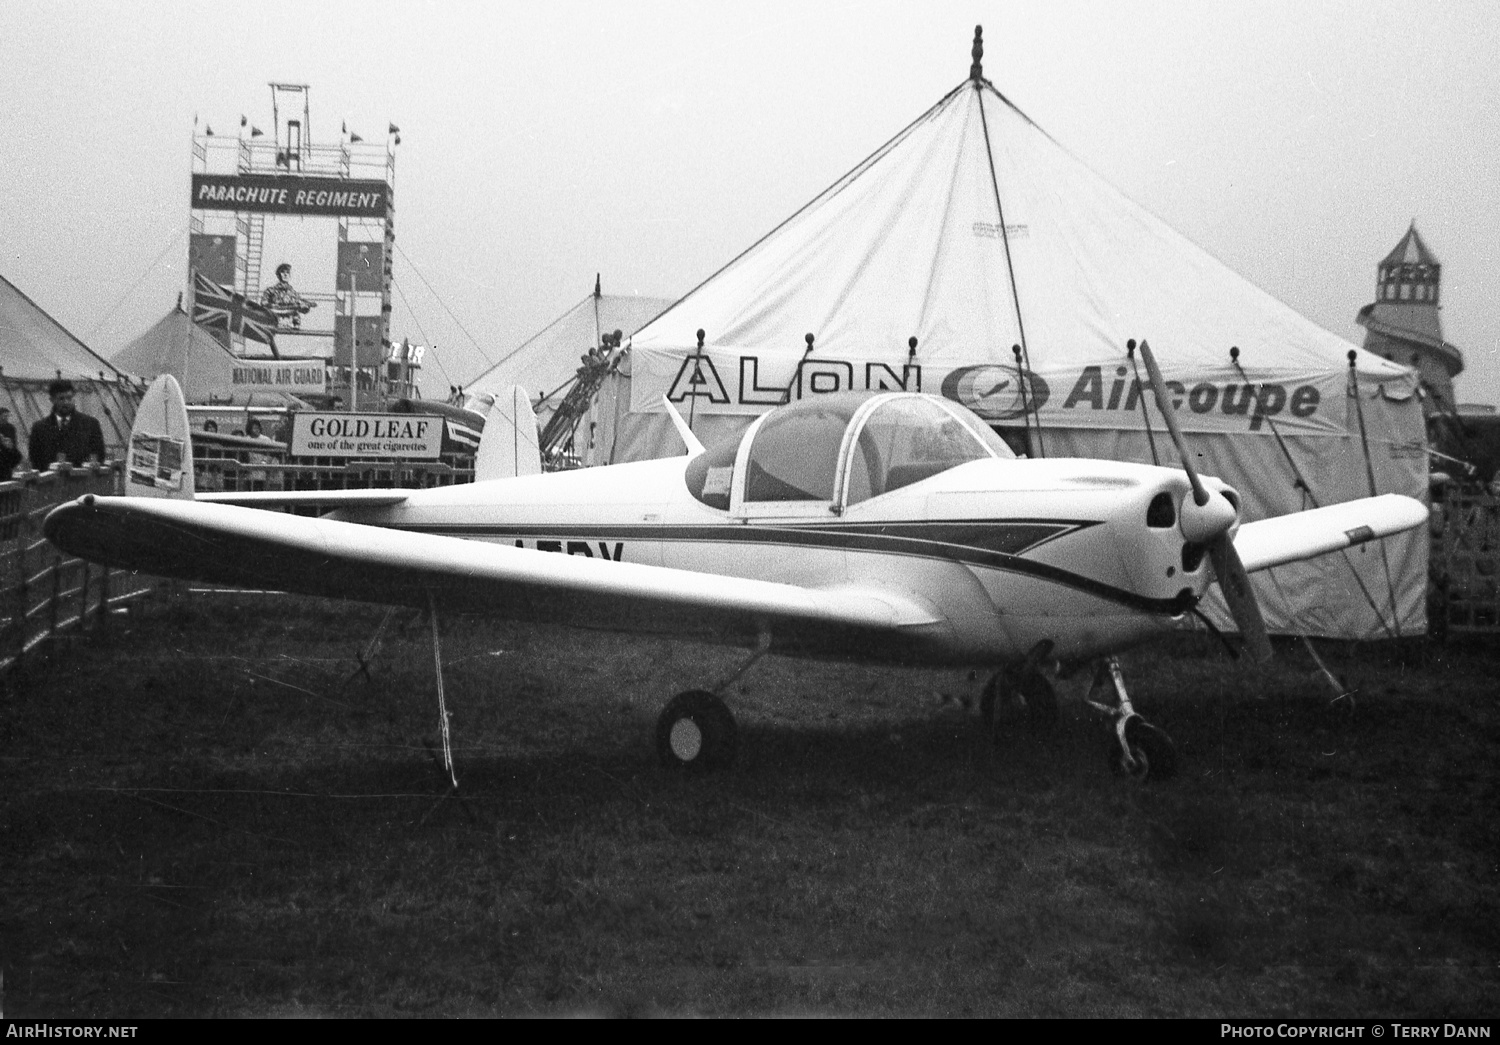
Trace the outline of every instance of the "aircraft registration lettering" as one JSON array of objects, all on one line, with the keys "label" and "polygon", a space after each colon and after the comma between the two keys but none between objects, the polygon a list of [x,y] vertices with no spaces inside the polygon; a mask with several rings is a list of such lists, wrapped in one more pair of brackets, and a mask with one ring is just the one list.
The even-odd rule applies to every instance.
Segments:
[{"label": "aircraft registration lettering", "polygon": [[537,539],[528,541],[520,538],[514,538],[513,545],[518,548],[528,548],[544,552],[554,552],[622,562],[623,542],[614,542],[598,541],[592,542],[581,540]]}]

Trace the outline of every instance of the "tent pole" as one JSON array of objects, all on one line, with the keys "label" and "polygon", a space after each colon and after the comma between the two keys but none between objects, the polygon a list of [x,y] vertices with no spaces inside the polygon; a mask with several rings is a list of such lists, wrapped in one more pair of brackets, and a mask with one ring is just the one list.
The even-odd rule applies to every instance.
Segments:
[{"label": "tent pole", "polygon": [[689,384],[693,386],[690,398],[690,412],[688,422],[689,431],[693,431],[697,394],[697,387],[702,376],[701,369],[706,333],[701,328],[696,331],[696,348],[693,358],[693,374]]},{"label": "tent pole", "polygon": [[603,333],[600,320],[599,305],[602,294],[602,287],[601,274],[596,273],[596,283],[592,297],[594,318],[595,332],[594,346],[598,348],[601,344]]},{"label": "tent pole", "polygon": [[[1378,496],[1366,426],[1363,414],[1356,369],[1357,351],[1352,349],[1347,353],[1349,362],[1348,381],[1349,391],[1355,402],[1356,410],[1361,438],[1370,497]],[[1402,637],[1387,549],[1384,542],[1380,542],[1380,549],[1387,585],[1393,623],[1397,639]]]},{"label": "tent pole", "polygon": [[[979,100],[979,106],[989,168],[999,222],[1001,238],[1004,245],[1010,288],[1015,311],[1020,342],[1020,353],[1018,361],[1024,366],[1024,373],[1017,374],[1024,390],[1032,370],[1009,241],[993,158],[992,148],[983,101],[982,80],[974,79],[972,83]],[[1046,457],[1042,433],[1042,427],[1038,403],[1037,408],[1037,448],[1039,457]]]},{"label": "tent pole", "polygon": [[[1264,419],[1295,479],[1294,486],[1302,491],[1303,511],[1310,502],[1313,508],[1321,507],[1321,503],[1305,478],[1290,451],[1273,417],[1264,414]],[[1367,603],[1387,634],[1394,638],[1399,636],[1385,620],[1384,615],[1373,595],[1355,568],[1348,549],[1342,549],[1341,554],[1356,584],[1361,591]],[[1232,364],[1247,385],[1251,383],[1239,360],[1240,351],[1237,346],[1231,346],[1230,353]],[[1270,573],[1280,592],[1280,586],[1275,580],[1274,571]]]},{"label": "tent pole", "polygon": [[1145,402],[1144,389],[1141,384],[1139,369],[1135,354],[1136,346],[1136,339],[1128,339],[1127,344],[1127,354],[1134,372],[1134,379],[1137,387],[1142,392],[1137,396],[1154,465],[1160,466],[1160,461],[1149,419],[1149,415]]},{"label": "tent pole", "polygon": [[804,364],[813,351],[815,338],[814,334],[809,332],[805,336],[805,350],[803,355],[799,360],[790,379],[782,394],[781,405],[787,405],[791,400],[792,388],[797,384]]},{"label": "tent pole", "polygon": [[[1023,428],[1027,437],[1028,451],[1031,447],[1030,430],[1031,410],[1028,400],[1028,388],[1029,382],[1026,376],[1030,371],[1023,364],[1022,347],[1018,344],[1013,344],[1012,349],[1016,362],[1018,378],[1018,386],[1023,407]],[[1038,443],[1040,445],[1040,426],[1039,424]]]}]

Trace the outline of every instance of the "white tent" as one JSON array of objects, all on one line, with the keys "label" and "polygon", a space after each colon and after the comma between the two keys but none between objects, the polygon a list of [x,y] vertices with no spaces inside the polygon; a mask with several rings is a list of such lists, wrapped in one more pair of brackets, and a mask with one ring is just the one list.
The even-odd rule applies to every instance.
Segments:
[{"label": "white tent", "polygon": [[318,358],[239,357],[229,351],[211,333],[196,324],[179,308],[174,308],[153,326],[114,353],[110,361],[119,369],[149,381],[166,372],[176,377],[189,404],[300,405],[299,395],[318,394],[325,390],[325,360]]},{"label": "white tent", "polygon": [[[603,393],[616,399],[599,413],[616,427],[599,435],[620,461],[682,452],[660,404],[663,393],[681,405],[706,443],[739,430],[755,415],[784,399],[844,389],[903,387],[947,394],[1001,427],[1027,428],[1032,453],[1151,461],[1151,433],[1164,464],[1174,459],[1151,395],[1142,397],[1126,342],[1146,338],[1181,396],[1179,416],[1206,468],[1240,488],[1252,519],[1298,510],[1307,505],[1289,458],[1322,504],[1368,495],[1365,443],[1350,387],[1358,387],[1376,487],[1421,497],[1426,493],[1425,431],[1412,371],[1355,348],[1251,284],[1114,189],[1007,101],[975,65],[972,76],[889,142],[633,336],[628,367]],[[1272,630],[1358,638],[1425,631],[1426,534],[1413,532],[1379,547],[1260,575],[1256,586]],[[702,354],[697,353],[697,330],[708,332]]]},{"label": "white tent", "polygon": [[9,281],[0,276],[0,404],[11,409],[23,452],[31,424],[52,411],[46,388],[56,377],[73,380],[78,408],[100,421],[109,458],[121,458],[142,390],[130,384],[128,376],[96,354]]},{"label": "white tent", "polygon": [[594,292],[513,349],[465,386],[465,406],[484,414],[497,395],[506,395],[513,385],[526,389],[540,424],[544,426],[565,397],[582,363],[581,357],[601,345],[603,337],[617,330],[627,337],[672,304],[672,299],[631,295],[604,295],[597,279]]},{"label": "white tent", "polygon": [[595,290],[538,332],[525,340],[464,386],[467,397],[486,406],[491,398],[517,384],[528,391],[539,414],[548,412],[561,399],[580,365],[580,357],[601,344],[602,337],[618,329],[627,337],[672,304],[672,299],[631,295],[604,295],[597,280]]}]

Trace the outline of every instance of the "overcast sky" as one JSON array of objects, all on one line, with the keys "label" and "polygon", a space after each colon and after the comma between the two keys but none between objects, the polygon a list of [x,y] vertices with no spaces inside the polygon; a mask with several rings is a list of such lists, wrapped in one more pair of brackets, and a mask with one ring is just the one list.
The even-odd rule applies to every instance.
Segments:
[{"label": "overcast sky", "polygon": [[[70,3],[0,1],[0,272],[105,356],[160,319],[184,284],[193,118],[233,135],[241,114],[270,129],[270,80],[310,83],[314,138],[329,142],[342,122],[374,141],[391,121],[403,129],[397,156],[397,296],[391,332],[438,345],[427,394],[464,381],[588,293],[600,271],[606,292],[678,297],[819,191],[967,77],[973,25],[985,25],[985,75],[1031,118],[1120,189],[1242,274],[1333,332],[1360,343],[1354,313],[1374,297],[1375,268],[1413,219],[1443,267],[1444,336],[1463,350],[1469,367],[1457,383],[1460,401],[1500,402],[1500,181],[1500,5],[1488,0],[1162,2],[817,3],[800,2],[478,3]],[[332,290],[329,273],[298,272],[303,289]],[[333,241],[332,221],[308,234]]]}]

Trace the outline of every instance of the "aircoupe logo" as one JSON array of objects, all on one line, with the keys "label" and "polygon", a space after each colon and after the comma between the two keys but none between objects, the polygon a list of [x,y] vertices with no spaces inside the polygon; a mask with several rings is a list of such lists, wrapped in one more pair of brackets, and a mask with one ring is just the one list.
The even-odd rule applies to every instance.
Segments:
[{"label": "aircoupe logo", "polygon": [[[1276,383],[1229,383],[1221,385],[1210,381],[1201,381],[1189,388],[1179,381],[1164,381],[1172,397],[1174,410],[1186,409],[1195,414],[1210,414],[1216,409],[1225,416],[1249,416],[1249,430],[1258,432],[1266,420],[1286,411],[1295,418],[1307,419],[1317,411],[1321,396],[1318,388],[1309,384],[1297,386],[1289,392],[1286,386]],[[1116,367],[1114,379],[1107,386],[1100,365],[1084,368],[1060,408],[1066,410],[1078,409],[1139,411],[1143,388],[1141,382],[1133,378],[1127,381],[1128,369],[1123,366]]]},{"label": "aircoupe logo", "polygon": [[1040,410],[1049,399],[1050,391],[1045,381],[1034,373],[1014,366],[987,365],[959,368],[949,373],[942,382],[941,394],[968,407],[986,421],[1002,421],[1020,418]]}]

